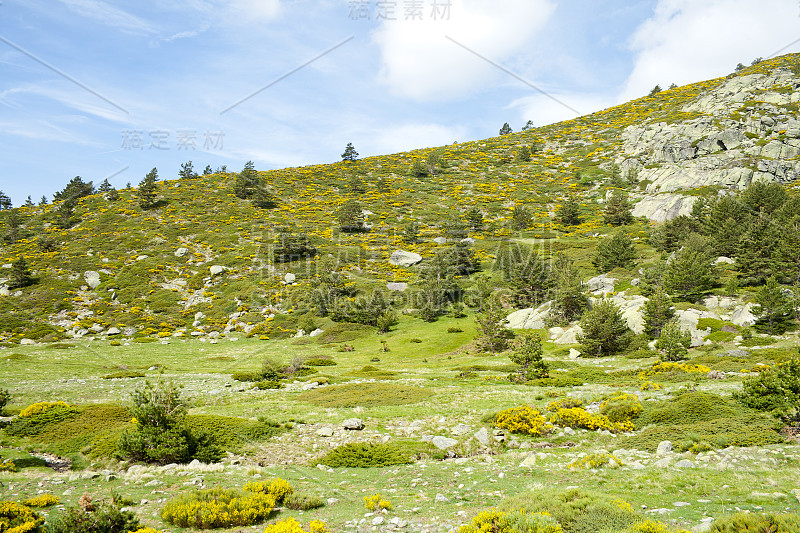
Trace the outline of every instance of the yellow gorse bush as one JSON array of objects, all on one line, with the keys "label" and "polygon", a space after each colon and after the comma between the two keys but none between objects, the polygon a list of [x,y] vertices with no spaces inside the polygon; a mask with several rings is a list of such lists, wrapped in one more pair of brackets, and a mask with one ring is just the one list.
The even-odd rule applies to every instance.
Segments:
[{"label": "yellow gorse bush", "polygon": [[275,496],[259,493],[242,493],[236,490],[222,489],[207,489],[194,492],[177,498],[167,503],[162,512],[162,518],[168,522],[179,527],[191,527],[204,529],[213,528],[254,525],[266,519],[275,507],[276,501]]},{"label": "yellow gorse bush", "polygon": [[518,533],[522,531],[529,533],[562,533],[562,529],[556,520],[546,513],[526,513],[522,511],[516,511],[508,513],[494,509],[490,509],[479,514],[473,518],[470,524],[462,526],[458,529],[458,533]]},{"label": "yellow gorse bush", "polygon": [[51,494],[42,494],[29,498],[22,503],[29,507],[35,507],[40,508],[55,505],[59,503],[59,498]]},{"label": "yellow gorse bush", "polygon": [[276,502],[279,503],[283,501],[286,496],[295,492],[289,482],[280,478],[274,478],[272,479],[263,481],[247,483],[243,488],[244,491],[269,495],[274,497]]},{"label": "yellow gorse bush", "polygon": [[26,506],[17,502],[5,501],[0,501],[0,530],[4,533],[27,533],[37,530],[44,520],[40,515]]},{"label": "yellow gorse bush", "polygon": [[611,422],[607,416],[600,414],[596,414],[590,413],[582,408],[573,408],[563,409],[558,410],[550,415],[550,422],[558,426],[594,430],[607,430],[613,432],[621,432],[632,431],[634,427],[633,423],[629,421],[617,422]]},{"label": "yellow gorse bush", "polygon": [[274,524],[267,526],[263,533],[330,533],[326,525],[323,521],[315,520],[311,521],[308,530],[303,529],[300,523],[293,518],[286,518],[288,519],[281,520]]},{"label": "yellow gorse bush", "polygon": [[162,533],[162,531],[147,527],[143,528],[141,528],[133,532],[134,533]]},{"label": "yellow gorse bush", "polygon": [[53,402],[39,402],[31,405],[22,410],[19,414],[19,418],[26,418],[41,414],[54,407],[63,407],[68,408],[73,406],[63,401],[55,401]]},{"label": "yellow gorse bush", "polygon": [[642,379],[648,376],[652,376],[661,373],[706,373],[710,372],[710,368],[704,365],[693,365],[685,363],[671,362],[657,362],[650,368],[640,373],[638,378]]},{"label": "yellow gorse bush", "polygon": [[583,401],[580,399],[572,397],[564,397],[555,400],[549,403],[545,409],[549,412],[555,412],[563,408],[583,408]]},{"label": "yellow gorse bush", "polygon": [[495,419],[495,424],[498,428],[510,430],[513,433],[519,433],[537,436],[543,435],[549,431],[550,427],[542,414],[537,410],[528,405],[503,410],[498,413]]},{"label": "yellow gorse bush", "polygon": [[[614,455],[606,453],[594,453],[579,459],[577,459],[568,465],[569,468],[576,468],[597,469],[607,465],[612,465],[611,460],[618,466],[622,466],[624,463]],[[625,502],[619,500],[615,502],[622,509],[627,510],[631,506]],[[617,502],[621,502],[627,505],[627,508],[622,505]]]},{"label": "yellow gorse bush", "polygon": [[380,494],[377,493],[370,496],[364,497],[365,506],[368,510],[372,511],[381,510],[392,510],[392,505],[390,501],[383,498]]}]

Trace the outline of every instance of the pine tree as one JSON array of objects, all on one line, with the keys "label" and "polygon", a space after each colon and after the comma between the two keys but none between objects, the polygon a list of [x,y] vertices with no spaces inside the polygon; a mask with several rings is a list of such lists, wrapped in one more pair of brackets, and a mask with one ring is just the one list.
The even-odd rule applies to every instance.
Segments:
[{"label": "pine tree", "polygon": [[655,344],[656,349],[660,351],[659,357],[663,361],[678,361],[686,358],[687,351],[691,343],[691,335],[681,329],[680,324],[677,320],[673,319],[664,324],[659,337]]},{"label": "pine tree", "polygon": [[363,232],[367,229],[364,224],[365,219],[361,205],[358,201],[351,199],[343,204],[336,213],[336,217],[342,231],[346,233],[354,233]]},{"label": "pine tree", "polygon": [[353,162],[357,160],[359,155],[355,149],[352,143],[348,142],[344,152],[341,156],[343,161]]},{"label": "pine tree", "polygon": [[520,367],[516,374],[524,381],[548,377],[548,366],[543,359],[542,337],[536,332],[527,330],[520,333],[518,340],[515,344],[515,348],[509,357],[516,364]]},{"label": "pine tree", "polygon": [[533,215],[528,207],[524,205],[517,205],[512,209],[511,216],[511,224],[514,230],[524,230],[531,226],[533,222]]},{"label": "pine tree", "polygon": [[512,133],[513,131],[508,123],[504,123],[499,132],[499,135],[506,135]]},{"label": "pine tree", "polygon": [[29,194],[25,202],[25,206],[28,207],[32,207],[35,205],[30,195]]},{"label": "pine tree", "polygon": [[582,281],[580,273],[571,259],[562,252],[558,252],[552,265],[553,287],[553,300],[550,312],[552,318],[568,323],[579,318],[588,307],[588,297],[585,291],[585,285]]},{"label": "pine tree", "polygon": [[652,338],[658,338],[664,325],[674,317],[675,312],[672,306],[673,302],[667,293],[661,287],[657,287],[644,306],[642,314],[643,315],[645,332]]},{"label": "pine tree", "polygon": [[12,207],[12,203],[10,197],[5,194],[1,191],[0,192],[0,210],[4,210],[9,209]]},{"label": "pine tree", "polygon": [[73,226],[78,221],[73,217],[74,213],[74,210],[77,200],[73,198],[68,198],[60,203],[55,211],[56,215],[55,225],[61,229],[67,229]]},{"label": "pine tree", "polygon": [[617,267],[626,268],[631,268],[635,265],[636,255],[632,240],[626,235],[624,231],[620,230],[611,239],[605,238],[598,243],[595,257],[593,259],[593,264],[600,273],[608,272]]},{"label": "pine tree", "polygon": [[56,192],[53,196],[53,201],[64,201],[71,198],[75,199],[94,194],[95,191],[92,182],[84,182],[80,176],[77,176],[72,179],[62,191]]},{"label": "pine tree", "polygon": [[8,282],[8,288],[12,290],[25,287],[32,285],[35,281],[29,269],[27,262],[24,257],[20,257],[16,261],[12,262],[12,267],[10,273],[10,278]]},{"label": "pine tree", "polygon": [[44,195],[43,195],[40,200],[39,204],[40,206],[47,205],[48,203],[47,197]]},{"label": "pine tree", "polygon": [[603,215],[605,223],[612,226],[619,226],[632,223],[634,218],[631,212],[631,206],[628,200],[627,194],[621,190],[615,190],[607,202],[604,211]]},{"label": "pine tree", "polygon": [[575,195],[570,195],[558,208],[556,212],[556,217],[560,223],[566,226],[572,226],[580,224],[581,220],[580,213],[580,205]]},{"label": "pine tree", "polygon": [[507,277],[512,293],[513,302],[515,306],[521,308],[534,307],[546,301],[554,285],[554,279],[549,264],[537,253],[532,253],[529,257],[512,262],[509,266]]},{"label": "pine tree", "polygon": [[153,168],[140,183],[137,190],[137,194],[140,207],[144,210],[152,209],[156,203],[156,184],[158,180],[157,168]]},{"label": "pine tree", "polygon": [[764,286],[760,287],[755,296],[755,300],[758,305],[753,308],[753,313],[759,318],[755,325],[756,329],[762,330],[771,335],[784,333],[788,328],[791,323],[793,311],[792,300],[778,283],[775,276],[771,276]]},{"label": "pine tree", "polygon": [[203,172],[203,175],[209,175],[214,173],[211,166],[207,164]]},{"label": "pine tree", "polygon": [[256,172],[253,161],[248,161],[241,172],[237,176],[233,188],[234,195],[241,199],[249,199],[256,191],[260,184],[257,172]]},{"label": "pine tree", "polygon": [[183,163],[179,172],[179,177],[182,179],[193,179],[199,176],[194,172],[193,165],[191,160],[186,163]]},{"label": "pine tree", "polygon": [[488,305],[484,306],[482,312],[476,314],[477,329],[479,333],[477,340],[478,347],[485,352],[494,353],[502,352],[508,348],[510,339],[513,338],[513,332],[506,327],[508,310],[504,309],[499,297],[496,293],[489,300]]},{"label": "pine tree", "polygon": [[98,192],[102,193],[106,193],[110,192],[113,188],[108,180],[109,179],[104,179],[104,180],[100,185],[98,188]]},{"label": "pine tree", "polygon": [[697,301],[703,294],[711,289],[717,281],[718,275],[711,262],[710,257],[704,252],[685,245],[682,250],[678,251],[667,264],[663,273],[663,287],[671,295],[681,301]]},{"label": "pine tree", "polygon": [[533,120],[528,120],[525,125],[521,128],[521,131],[527,131],[534,128],[534,123],[531,121]]},{"label": "pine tree", "polygon": [[401,237],[402,241],[409,244],[415,244],[419,242],[419,227],[418,223],[414,221],[410,221],[404,225]]},{"label": "pine tree", "polygon": [[483,229],[484,221],[483,215],[481,211],[477,206],[473,206],[466,214],[467,223],[471,229],[475,231],[479,231]]},{"label": "pine tree", "polygon": [[620,308],[610,300],[601,300],[582,316],[580,323],[582,333],[578,335],[577,341],[581,343],[584,353],[589,356],[596,357],[614,355],[624,350],[629,345],[632,338],[632,333],[621,313]]},{"label": "pine tree", "polygon": [[650,91],[649,96],[653,96],[661,92],[662,90],[662,88],[658,84]]},{"label": "pine tree", "polygon": [[531,153],[529,148],[525,145],[521,145],[517,153],[517,160],[520,162],[529,162],[531,159]]}]

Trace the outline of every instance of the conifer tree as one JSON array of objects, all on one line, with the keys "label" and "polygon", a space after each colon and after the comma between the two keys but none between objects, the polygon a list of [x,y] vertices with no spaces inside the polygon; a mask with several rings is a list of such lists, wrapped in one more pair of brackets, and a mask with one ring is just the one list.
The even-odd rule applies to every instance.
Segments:
[{"label": "conifer tree", "polygon": [[34,279],[28,266],[27,262],[23,256],[12,262],[12,267],[10,273],[10,278],[8,282],[8,288],[12,290],[29,286],[34,283]]},{"label": "conifer tree", "polygon": [[515,349],[510,356],[511,361],[520,366],[517,372],[520,379],[525,381],[548,377],[548,366],[543,359],[543,355],[542,338],[538,333],[528,330],[521,332],[515,345]]},{"label": "conifer tree", "polygon": [[343,161],[353,162],[357,160],[359,155],[355,149],[352,143],[348,142],[344,152],[341,156]]},{"label": "conifer tree", "polygon": [[192,160],[189,161],[181,165],[181,169],[179,172],[179,177],[182,179],[193,179],[199,176],[194,172]]},{"label": "conifer tree", "polygon": [[508,123],[504,123],[499,132],[499,135],[504,135],[512,133],[513,131]]},{"label": "conifer tree", "polygon": [[611,239],[605,238],[598,243],[595,257],[593,259],[593,264],[597,269],[601,273],[607,272],[617,267],[628,268],[632,268],[635,262],[636,256],[632,240],[627,236],[623,230],[619,230]]},{"label": "conifer tree", "polygon": [[612,226],[619,226],[629,224],[633,222],[633,217],[631,213],[631,206],[628,200],[627,194],[621,190],[615,190],[607,202],[604,211],[603,215],[605,223]]},{"label": "conifer tree", "polygon": [[144,210],[152,209],[156,203],[156,184],[158,180],[157,168],[153,168],[140,183],[137,190],[137,194],[140,207]]},{"label": "conifer tree", "polygon": [[581,220],[580,213],[580,205],[576,196],[571,194],[558,208],[556,212],[556,217],[560,223],[566,226],[572,226],[580,224]]},{"label": "conifer tree", "polygon": [[675,312],[672,306],[672,301],[668,294],[659,286],[655,290],[644,305],[642,314],[644,319],[644,324],[645,332],[653,338],[658,338],[664,325],[675,316]]}]

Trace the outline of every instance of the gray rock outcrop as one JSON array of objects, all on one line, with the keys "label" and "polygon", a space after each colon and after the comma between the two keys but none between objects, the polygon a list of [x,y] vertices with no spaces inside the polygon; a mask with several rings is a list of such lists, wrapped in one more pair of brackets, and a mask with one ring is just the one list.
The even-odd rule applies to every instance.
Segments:
[{"label": "gray rock outcrop", "polygon": [[396,266],[405,267],[409,267],[420,263],[423,259],[421,255],[411,252],[400,250],[396,250],[391,255],[389,259],[389,263]]}]

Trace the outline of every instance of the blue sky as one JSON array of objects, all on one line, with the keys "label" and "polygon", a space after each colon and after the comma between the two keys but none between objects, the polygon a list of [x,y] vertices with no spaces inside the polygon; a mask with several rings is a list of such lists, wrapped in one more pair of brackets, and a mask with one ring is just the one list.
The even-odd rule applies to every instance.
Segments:
[{"label": "blue sky", "polygon": [[362,157],[494,136],[505,121],[516,131],[529,119],[540,126],[600,109],[644,95],[655,85],[683,84],[728,74],[739,61],[748,64],[753,58],[800,51],[800,3],[796,0],[635,0],[626,2],[607,0],[319,0],[1,0],[0,5],[0,187],[18,206],[28,196],[49,198],[77,174],[98,184],[106,177],[116,188],[138,183],[153,166],[164,179],[176,179],[181,163],[192,160],[198,172],[208,165],[239,171],[248,159],[261,169],[338,161],[347,142],[352,142]]}]

